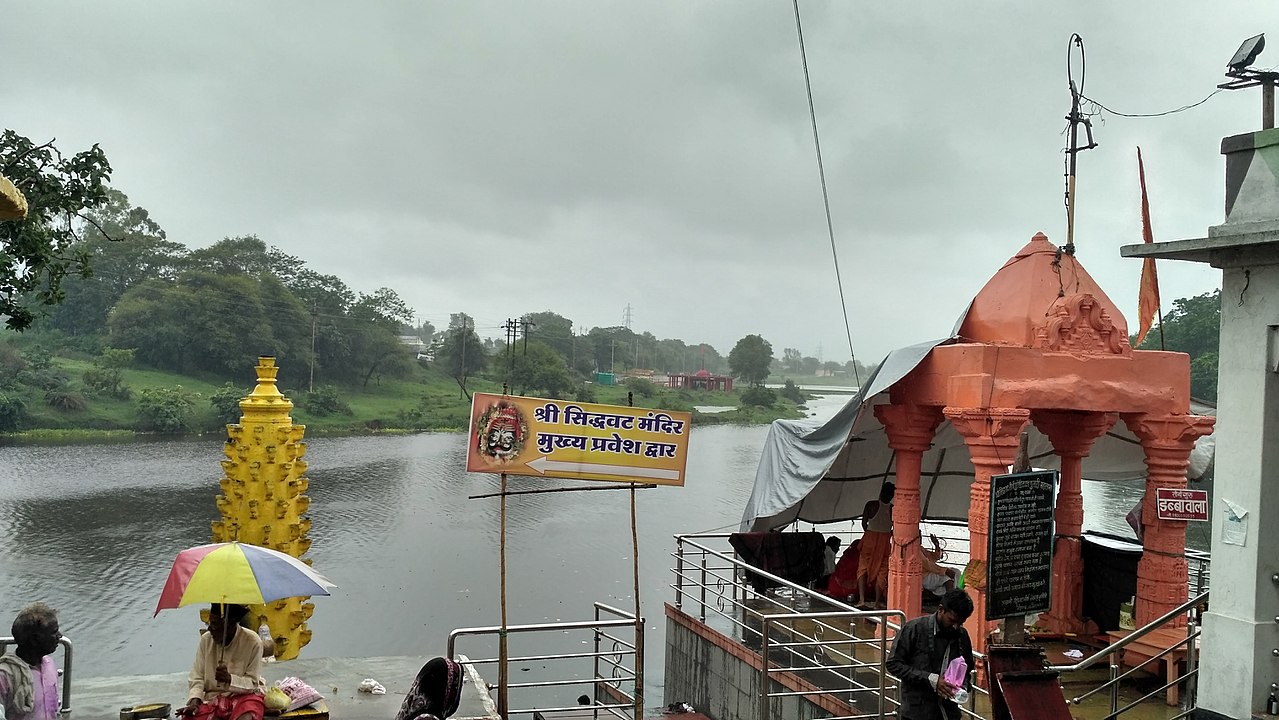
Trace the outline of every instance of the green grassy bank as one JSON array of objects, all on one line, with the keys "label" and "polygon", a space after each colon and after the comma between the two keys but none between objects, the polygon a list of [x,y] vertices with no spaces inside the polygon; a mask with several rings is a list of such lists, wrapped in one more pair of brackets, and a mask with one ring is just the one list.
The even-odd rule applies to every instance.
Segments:
[{"label": "green grassy bank", "polygon": [[[197,435],[222,433],[225,423],[238,420],[237,400],[254,387],[255,377],[250,367],[241,382],[228,385],[223,378],[191,376],[131,367],[120,369],[123,391],[117,395],[90,392],[76,381],[94,366],[89,359],[53,357],[49,372],[61,375],[67,381],[57,393],[21,383],[12,384],[3,392],[18,399],[23,409],[15,430],[2,435],[13,440],[54,443],[116,439],[143,434]],[[469,421],[470,402],[455,380],[429,367],[421,367],[409,378],[371,382],[366,386],[317,386],[315,393],[285,385],[279,389],[295,403],[291,415],[294,422],[306,425],[308,436],[465,430]],[[574,400],[610,404],[693,412],[693,424],[765,424],[775,419],[803,417],[802,405],[774,391],[772,405],[744,404],[741,390],[732,393],[667,389],[646,381],[635,381],[630,385],[607,386],[583,383],[576,392]],[[501,393],[502,383],[488,378],[472,378],[466,385],[471,392]],[[737,409],[713,414],[696,413],[694,406],[730,406]],[[161,417],[155,418],[155,394],[173,407],[160,407]],[[180,422],[163,412],[170,409],[180,414]],[[144,408],[149,398],[153,409],[149,412]]]}]

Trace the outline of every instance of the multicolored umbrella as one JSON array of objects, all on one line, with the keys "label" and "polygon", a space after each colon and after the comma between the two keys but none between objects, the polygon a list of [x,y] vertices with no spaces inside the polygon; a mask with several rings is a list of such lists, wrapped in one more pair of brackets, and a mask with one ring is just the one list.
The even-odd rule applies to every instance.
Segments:
[{"label": "multicolored umbrella", "polygon": [[289,597],[329,595],[328,589],[336,586],[303,562],[289,555],[256,545],[231,542],[203,545],[182,551],[176,556],[155,611],[203,603],[230,603],[248,605],[263,604]]}]

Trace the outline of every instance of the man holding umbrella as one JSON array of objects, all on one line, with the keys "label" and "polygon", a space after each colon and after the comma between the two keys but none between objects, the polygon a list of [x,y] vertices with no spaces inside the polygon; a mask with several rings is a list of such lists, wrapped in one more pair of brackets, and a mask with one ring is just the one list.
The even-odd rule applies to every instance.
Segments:
[{"label": "man holding umbrella", "polygon": [[208,631],[201,636],[189,678],[188,702],[181,713],[189,718],[215,718],[219,720],[262,720],[265,708],[263,699],[264,683],[260,675],[262,644],[259,635],[241,626],[239,622],[247,612],[246,606],[235,604],[214,604],[209,611]]},{"label": "man holding umbrella", "polygon": [[178,552],[155,611],[211,602],[208,630],[201,638],[189,678],[188,702],[178,713],[190,718],[221,720],[261,720],[264,713],[263,682],[260,676],[262,645],[258,634],[238,625],[246,612],[245,604],[262,605],[284,598],[326,595],[334,585],[303,561],[272,549],[244,543],[232,542],[203,545]]}]

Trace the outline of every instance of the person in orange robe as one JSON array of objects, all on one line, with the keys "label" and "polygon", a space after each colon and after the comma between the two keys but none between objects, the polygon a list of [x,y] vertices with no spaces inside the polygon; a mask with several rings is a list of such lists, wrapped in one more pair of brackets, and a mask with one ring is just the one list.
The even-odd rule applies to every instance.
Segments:
[{"label": "person in orange robe", "polygon": [[864,533],[860,546],[857,581],[859,602],[881,604],[886,600],[890,550],[892,542],[892,514],[895,485],[891,482],[885,482],[881,488],[879,499],[870,501],[865,505],[861,518]]}]

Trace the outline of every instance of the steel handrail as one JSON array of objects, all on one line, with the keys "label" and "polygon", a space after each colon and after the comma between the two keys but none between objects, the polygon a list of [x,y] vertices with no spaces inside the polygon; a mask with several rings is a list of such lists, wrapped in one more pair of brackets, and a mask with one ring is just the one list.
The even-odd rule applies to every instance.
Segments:
[{"label": "steel handrail", "polygon": [[[553,630],[591,629],[601,627],[634,627],[635,620],[602,620],[597,622],[589,621],[583,621],[559,623],[544,623],[517,625],[508,625],[505,629],[508,634]],[[502,626],[478,626],[480,627],[457,628],[450,632],[447,647],[448,656],[453,658],[456,639],[463,636],[502,633]]]},{"label": "steel handrail", "polygon": [[777,584],[802,593],[810,597],[816,597],[829,604],[849,611],[871,615],[873,611],[860,611],[855,607],[831,597],[815,593],[810,589],[751,565],[739,559],[687,539],[694,537],[728,537],[727,533],[715,535],[674,535],[678,548],[681,542],[686,542],[703,553],[711,555],[727,562],[736,569],[746,569]]},{"label": "steel handrail", "polygon": [[[73,649],[72,641],[67,636],[61,636],[58,642],[64,649],[63,666],[59,672],[60,680],[62,686],[60,715],[68,715],[71,711],[71,688]],[[8,645],[16,645],[16,638],[10,637],[0,637],[0,654],[6,651]]]},{"label": "steel handrail", "polygon": [[[1112,663],[1112,677],[1100,685],[1076,697],[1072,698],[1070,702],[1074,704],[1079,704],[1086,699],[1124,681],[1142,671],[1148,665],[1163,658],[1176,649],[1186,644],[1190,640],[1200,638],[1201,631],[1196,629],[1193,633],[1188,633],[1186,640],[1181,640],[1142,662],[1121,673],[1117,671],[1118,666]],[[1196,668],[1179,677],[1175,682],[1179,682],[1198,673]],[[1169,683],[1155,692],[1166,690],[1173,683]]]},{"label": "steel handrail", "polygon": [[1117,642],[1108,646],[1095,654],[1073,665],[1063,665],[1047,666],[1047,670],[1063,673],[1068,672],[1074,672],[1086,669],[1099,662],[1101,658],[1106,657],[1121,649],[1161,627],[1174,618],[1185,613],[1206,601],[1211,593],[1207,591],[1168,612]]},{"label": "steel handrail", "polygon": [[[894,699],[886,699],[886,694],[898,686],[886,682],[889,677],[885,670],[886,652],[880,654],[877,673],[880,682],[878,687],[863,685],[850,678],[851,684],[847,690],[823,690],[819,692],[793,691],[776,693],[770,692],[768,681],[771,672],[781,672],[783,668],[769,666],[769,649],[784,644],[770,642],[769,627],[775,623],[809,620],[819,622],[823,620],[840,618],[859,619],[869,619],[881,621],[880,638],[886,649],[887,639],[886,627],[890,617],[899,617],[904,623],[904,616],[900,610],[886,610],[863,611],[854,609],[850,611],[833,611],[775,614],[760,614],[761,653],[761,701],[760,706],[761,718],[765,718],[769,706],[768,698],[815,694],[837,694],[876,691],[879,700],[878,717],[883,718],[886,713],[885,701],[898,702]],[[840,644],[848,641],[842,639],[818,640],[814,638],[810,645]],[[856,667],[867,667],[873,663],[865,663]],[[790,633],[797,634],[792,626]],[[867,715],[863,717],[876,717],[876,715]],[[820,669],[830,669],[824,665]]]},{"label": "steel handrail", "polygon": [[[553,631],[591,630],[596,638],[595,652],[535,655],[507,658],[508,663],[533,659],[556,660],[590,659],[595,663],[594,677],[585,679],[551,680],[523,683],[508,683],[507,689],[547,688],[589,684],[598,691],[600,685],[610,686],[621,697],[627,701],[623,704],[597,704],[590,707],[597,712],[605,711],[614,717],[625,718],[617,709],[624,708],[637,714],[642,706],[642,694],[640,666],[643,656],[643,637],[644,619],[605,604],[597,602],[593,604],[596,620],[512,625],[505,626],[505,633],[529,633]],[[465,636],[501,635],[504,629],[500,626],[456,628],[448,636],[447,657],[457,657],[457,641]],[[630,628],[635,631],[635,640],[629,641],[605,632],[609,628]],[[510,710],[511,715],[560,710],[580,709],[581,705],[562,708],[531,708]],[[467,659],[470,665],[488,665],[501,662],[500,658]],[[611,677],[605,677],[599,672],[601,660],[615,672]],[[622,682],[634,683],[636,688],[634,693],[626,693],[618,684]],[[632,657],[637,669],[627,668],[622,662],[622,657]],[[614,645],[612,650],[601,650],[599,646],[602,637]],[[616,615],[617,619],[601,619],[601,612]]]}]

